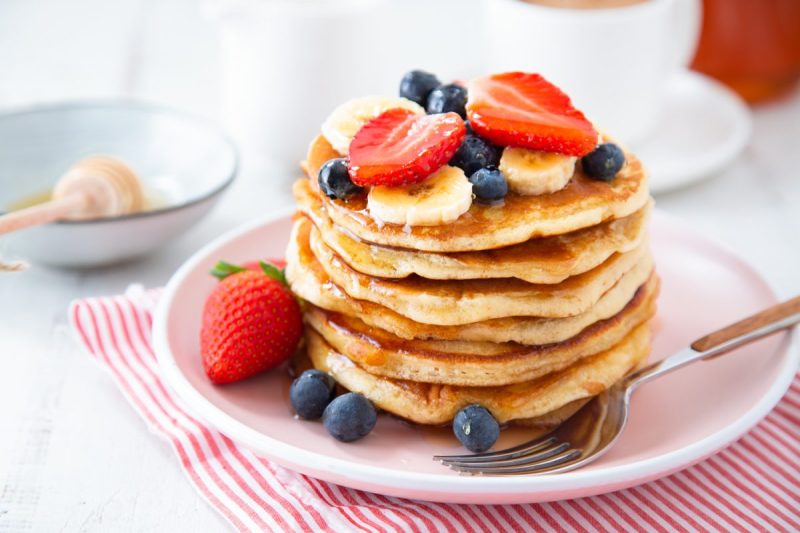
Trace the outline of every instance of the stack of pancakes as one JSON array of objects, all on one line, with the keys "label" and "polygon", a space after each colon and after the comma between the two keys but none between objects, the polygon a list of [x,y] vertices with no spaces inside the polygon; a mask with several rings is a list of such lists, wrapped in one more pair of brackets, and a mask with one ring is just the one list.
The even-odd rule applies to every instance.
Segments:
[{"label": "stack of pancakes", "polygon": [[612,182],[590,180],[578,169],[562,191],[538,196],[507,195],[502,205],[473,204],[470,210],[450,225],[406,227],[381,223],[370,216],[364,199],[332,200],[320,192],[316,176],[323,162],[340,156],[321,135],[313,141],[304,167],[309,179],[298,179],[293,191],[300,207],[287,254],[287,277],[294,292],[306,301],[306,351],[313,367],[330,373],[343,388],[365,395],[379,408],[418,424],[448,424],[462,407],[476,403],[485,406],[500,423],[516,422],[547,428],[562,421],[592,397],[621,379],[648,356],[650,344],[649,319],[654,315],[658,284],[647,242],[646,225],[651,204],[645,172],[633,154]]}]

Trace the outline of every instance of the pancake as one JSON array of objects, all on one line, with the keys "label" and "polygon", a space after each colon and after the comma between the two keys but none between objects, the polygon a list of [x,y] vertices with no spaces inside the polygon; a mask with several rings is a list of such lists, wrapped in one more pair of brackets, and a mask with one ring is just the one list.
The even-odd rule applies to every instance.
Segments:
[{"label": "pancake", "polygon": [[388,331],[403,339],[432,339],[503,343],[512,342],[529,345],[548,344],[562,341],[574,336],[595,322],[611,317],[623,309],[641,284],[633,277],[625,276],[603,295],[591,309],[579,315],[565,318],[509,317],[455,326],[438,326],[419,323],[409,319],[383,306],[367,301],[352,298],[331,280],[308,247],[299,248],[290,245],[287,254],[286,276],[295,294],[321,308],[352,316],[357,316],[367,324]]},{"label": "pancake", "polygon": [[319,195],[311,189],[308,180],[299,180],[294,191],[301,211],[310,218],[319,231],[323,241],[353,269],[365,275],[389,278],[404,278],[414,274],[424,278],[445,280],[460,279],[515,278],[532,283],[559,283],[567,278],[587,271],[599,265],[615,253],[622,253],[632,250],[642,242],[650,209],[649,204],[632,215],[563,235],[531,240],[513,246],[477,252],[443,253],[423,252],[381,246],[365,242],[334,226],[323,210]]},{"label": "pancake", "polygon": [[291,246],[309,247],[332,281],[354,298],[370,301],[389,308],[402,315],[421,323],[439,325],[458,325],[511,316],[564,317],[580,314],[588,310],[601,296],[624,276],[629,275],[638,279],[638,284],[644,283],[652,269],[652,260],[646,243],[625,254],[617,254],[591,271],[568,279],[560,284],[532,284],[516,279],[459,280],[444,282],[416,277],[411,277],[400,280],[388,280],[363,275],[352,269],[322,243],[316,230],[308,219],[299,219],[295,223]]},{"label": "pancake", "polygon": [[[587,397],[569,403],[555,410],[540,416],[526,419],[515,419],[511,424],[524,427],[529,428],[530,432],[526,432],[527,438],[534,438],[539,435],[543,435],[553,430],[569,418],[588,402],[593,397]],[[314,368],[308,356],[308,350],[303,349],[297,352],[290,361],[290,374],[293,376],[299,376],[302,372]],[[440,427],[448,432],[452,431],[449,424],[444,424]]]},{"label": "pancake", "polygon": [[615,316],[591,325],[576,336],[560,343],[532,346],[525,346],[514,343],[495,344],[482,342],[409,340],[401,339],[385,331],[369,326],[359,319],[309,306],[305,314],[306,323],[322,336],[331,347],[344,355],[371,374],[410,381],[466,386],[497,386],[528,381],[562,369],[585,357],[607,350],[621,341],[635,328],[654,315],[657,283],[648,283],[643,286],[625,308]]},{"label": "pancake", "polygon": [[571,417],[587,403],[594,398],[592,396],[571,402],[553,411],[540,416],[526,419],[517,419],[512,421],[512,425],[530,428],[531,432],[527,436],[528,439],[533,439],[539,436],[542,436],[554,430]]},{"label": "pancake", "polygon": [[576,401],[596,395],[615,383],[647,357],[650,349],[650,328],[646,323],[637,327],[622,341],[610,349],[582,359],[567,368],[527,382],[499,387],[462,387],[421,383],[374,376],[331,347],[320,335],[310,328],[306,329],[306,348],[314,367],[330,374],[341,385],[351,391],[361,393],[373,402],[377,407],[418,424],[436,425],[449,423],[461,408],[474,403],[485,406],[501,424],[519,419],[529,419],[545,415]]},{"label": "pancake", "polygon": [[[626,164],[611,183],[589,179],[579,168],[565,188],[553,193],[534,196],[523,196],[511,193],[506,196],[502,205],[488,205],[474,202],[468,212],[447,225],[407,227],[376,222],[366,209],[366,197],[362,195],[346,200],[332,200],[320,194],[325,210],[333,223],[365,241],[381,245],[433,252],[459,252],[494,249],[524,242],[534,238],[563,234],[596,225],[605,221],[628,216],[643,208],[649,201],[646,173],[640,161],[630,153],[626,153]],[[304,167],[311,179],[309,186],[317,188],[317,174],[320,167],[326,160],[340,156],[321,135],[312,142]]]}]

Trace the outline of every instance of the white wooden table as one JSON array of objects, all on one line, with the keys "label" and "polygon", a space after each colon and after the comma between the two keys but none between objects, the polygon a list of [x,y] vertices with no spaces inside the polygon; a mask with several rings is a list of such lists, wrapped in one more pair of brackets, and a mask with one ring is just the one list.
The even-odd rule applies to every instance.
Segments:
[{"label": "white wooden table", "polygon": [[[201,244],[244,220],[289,204],[288,177],[267,179],[267,173],[245,168],[246,174],[209,218],[155,257],[120,267],[77,272],[35,267],[23,274],[0,276],[0,531],[146,531],[223,530],[226,524],[199,498],[184,478],[168,445],[148,433],[104,372],[76,348],[66,325],[65,309],[75,297],[120,293],[132,281],[155,287],[164,283],[176,267]],[[215,118],[217,109],[215,29],[198,11],[194,0],[81,0],[77,2],[2,0],[0,4],[0,108],[67,98],[128,97],[153,100]],[[719,239],[755,265],[783,298],[800,292],[800,92],[756,111],[754,140],[742,158],[722,175],[700,185],[658,198],[658,206],[685,219],[699,231]]]}]

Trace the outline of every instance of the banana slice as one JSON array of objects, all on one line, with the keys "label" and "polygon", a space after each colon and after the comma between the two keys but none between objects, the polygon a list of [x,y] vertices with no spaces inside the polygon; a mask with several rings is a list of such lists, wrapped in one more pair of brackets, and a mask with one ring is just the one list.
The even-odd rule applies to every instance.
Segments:
[{"label": "banana slice", "polygon": [[379,96],[367,96],[348,101],[335,109],[324,122],[321,129],[323,135],[338,153],[346,156],[349,151],[349,145],[355,135],[362,126],[371,119],[389,109],[398,108],[408,109],[419,114],[425,114],[425,110],[418,104],[405,98],[394,98]]},{"label": "banana slice", "polygon": [[470,208],[472,201],[472,186],[461,169],[449,166],[445,166],[423,182],[401,187],[392,187],[378,186],[372,187],[368,195],[368,208],[372,216],[379,221],[402,225],[417,226],[439,225],[451,222],[457,219]]},{"label": "banana slice", "polygon": [[503,151],[499,165],[500,170],[506,178],[510,190],[521,195],[537,195],[555,192],[565,187],[573,175],[577,158],[556,153],[537,151],[516,147],[507,147]]}]

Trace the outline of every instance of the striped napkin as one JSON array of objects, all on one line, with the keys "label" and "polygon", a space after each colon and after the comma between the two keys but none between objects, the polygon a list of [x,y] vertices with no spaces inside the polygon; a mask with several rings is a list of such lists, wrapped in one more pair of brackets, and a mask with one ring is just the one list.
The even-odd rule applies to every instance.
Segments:
[{"label": "striped napkin", "polygon": [[776,409],[745,437],[708,460],[665,478],[630,489],[594,497],[528,505],[457,505],[407,500],[354,490],[320,481],[285,469],[251,453],[193,416],[189,408],[167,388],[161,377],[150,343],[152,312],[160,292],[133,287],[123,296],[84,299],[72,303],[69,314],[78,338],[92,356],[109,371],[116,384],[147,425],[171,445],[190,483],[236,530],[249,531],[535,531],[800,531],[800,374]]}]

